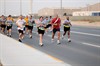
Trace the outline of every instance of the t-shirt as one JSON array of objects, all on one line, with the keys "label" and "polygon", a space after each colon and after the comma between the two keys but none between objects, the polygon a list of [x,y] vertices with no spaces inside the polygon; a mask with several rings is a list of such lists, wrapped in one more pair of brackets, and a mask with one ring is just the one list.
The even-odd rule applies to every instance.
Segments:
[{"label": "t-shirt", "polygon": [[1,24],[6,24],[6,19],[3,19],[1,18],[0,22],[1,20]]},{"label": "t-shirt", "polygon": [[49,20],[49,24],[52,20],[52,18],[47,19]]},{"label": "t-shirt", "polygon": [[34,22],[34,21],[33,17],[32,19],[29,19],[28,24],[29,22],[29,26],[33,26]]},{"label": "t-shirt", "polygon": [[7,20],[6,23],[7,21],[7,26],[11,26],[13,24],[11,20]]},{"label": "t-shirt", "polygon": [[28,18],[24,18],[25,22],[26,20],[26,25],[30,24],[28,23],[29,19]]},{"label": "t-shirt", "polygon": [[2,19],[0,17],[0,24],[1,26],[1,21]]},{"label": "t-shirt", "polygon": [[[41,22],[40,20],[38,20],[38,26],[40,30],[45,30],[44,26],[42,26],[42,25],[46,25],[46,23],[44,21]],[[42,24],[42,25],[41,24]]]},{"label": "t-shirt", "polygon": [[22,19],[18,19],[16,23],[21,26],[16,29],[20,30],[18,29],[23,30],[24,30],[25,24],[26,23],[24,19],[20,20]]},{"label": "t-shirt", "polygon": [[70,23],[70,20],[65,20],[64,23],[64,25],[69,26],[70,26],[70,24],[66,24],[66,23]]},{"label": "t-shirt", "polygon": [[45,19],[43,22],[47,25],[49,22],[49,20]]},{"label": "t-shirt", "polygon": [[12,25],[14,20],[13,19],[13,18],[8,19],[10,18],[8,18],[6,22],[8,26],[11,26]]},{"label": "t-shirt", "polygon": [[[53,28],[58,29],[60,28],[61,20],[60,18],[54,18],[52,19],[52,25],[53,25]],[[56,20],[58,21],[55,23]],[[58,20],[57,19],[58,19]],[[55,23],[55,24],[54,24]]]}]

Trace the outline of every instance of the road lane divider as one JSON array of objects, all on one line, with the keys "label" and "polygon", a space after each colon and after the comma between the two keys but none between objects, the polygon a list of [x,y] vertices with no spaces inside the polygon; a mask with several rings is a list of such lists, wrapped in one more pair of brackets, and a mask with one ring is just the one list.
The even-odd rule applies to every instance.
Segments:
[{"label": "road lane divider", "polygon": [[100,46],[98,45],[91,44],[89,43],[84,43],[86,42],[82,43],[82,44],[95,47],[100,48]]},{"label": "road lane divider", "polygon": [[[80,34],[93,36],[100,37],[100,35],[99,34],[95,34],[82,32],[75,31],[71,31],[71,33],[73,33]],[[62,29],[61,31],[63,31]]]},{"label": "road lane divider", "polygon": [[81,32],[73,31],[70,32],[80,34],[93,36],[100,37],[100,35],[98,34],[94,34]]}]

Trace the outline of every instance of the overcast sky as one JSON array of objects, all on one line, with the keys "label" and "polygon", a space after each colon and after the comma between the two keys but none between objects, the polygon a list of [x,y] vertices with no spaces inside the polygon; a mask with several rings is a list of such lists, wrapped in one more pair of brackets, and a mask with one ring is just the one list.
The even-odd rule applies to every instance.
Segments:
[{"label": "overcast sky", "polygon": [[[33,13],[37,13],[39,9],[41,9],[47,7],[52,7],[50,8],[55,7],[60,7],[60,2],[61,0],[33,0]],[[63,7],[86,7],[87,4],[91,4],[89,5],[94,4],[100,2],[100,0],[62,0],[63,1],[62,5],[63,3]],[[20,0],[5,0],[6,2],[5,6],[6,4],[6,15],[10,15],[8,14],[15,15],[19,15],[20,13]],[[30,7],[29,3],[30,5],[30,0],[22,0],[22,11],[23,15],[27,15],[29,12]],[[4,0],[0,0],[0,15],[3,14],[4,14]]]}]

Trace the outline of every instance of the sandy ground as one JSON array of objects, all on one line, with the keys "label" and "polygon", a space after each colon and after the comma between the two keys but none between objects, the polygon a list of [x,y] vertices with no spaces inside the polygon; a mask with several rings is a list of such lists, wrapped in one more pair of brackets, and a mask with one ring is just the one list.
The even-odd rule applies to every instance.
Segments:
[{"label": "sandy ground", "polygon": [[91,22],[91,23],[88,21],[72,21],[72,23],[71,21],[72,25],[84,26],[91,27],[100,27],[100,22]]}]

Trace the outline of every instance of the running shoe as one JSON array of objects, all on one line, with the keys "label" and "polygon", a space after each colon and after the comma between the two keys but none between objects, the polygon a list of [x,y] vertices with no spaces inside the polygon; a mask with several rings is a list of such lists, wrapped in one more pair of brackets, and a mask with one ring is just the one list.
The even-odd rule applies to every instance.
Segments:
[{"label": "running shoe", "polygon": [[68,39],[68,42],[71,42],[71,39]]},{"label": "running shoe", "polygon": [[57,44],[61,44],[59,39],[58,41],[57,39]]},{"label": "running shoe", "polygon": [[42,48],[43,44],[43,43],[39,43],[39,44]]},{"label": "running shoe", "polygon": [[22,42],[20,38],[18,41],[21,42]]},{"label": "running shoe", "polygon": [[29,38],[32,38],[32,35],[30,35]]}]

